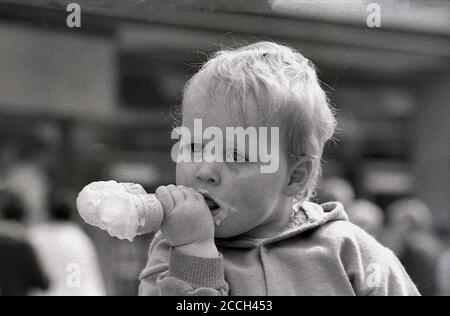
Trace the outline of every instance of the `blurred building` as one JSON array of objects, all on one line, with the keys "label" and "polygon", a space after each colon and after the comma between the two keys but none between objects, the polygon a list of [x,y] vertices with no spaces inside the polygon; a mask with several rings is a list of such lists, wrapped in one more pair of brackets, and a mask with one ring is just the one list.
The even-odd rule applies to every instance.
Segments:
[{"label": "blurred building", "polygon": [[[73,193],[73,202],[78,191],[91,181],[105,179],[141,182],[150,192],[159,185],[174,182],[174,164],[169,156],[173,142],[170,138],[185,82],[207,58],[209,54],[221,48],[263,40],[274,40],[297,48],[317,65],[332,102],[336,106],[339,123],[338,142],[326,148],[324,176],[340,176],[351,180],[359,196],[370,197],[383,206],[399,197],[414,193],[430,206],[443,229],[450,229],[450,143],[450,7],[447,1],[377,1],[381,9],[381,28],[369,28],[367,24],[369,1],[295,1],[273,0],[181,0],[77,1],[81,7],[81,28],[70,28],[66,25],[68,1],[0,0],[0,151],[7,143],[32,153],[39,152],[29,139],[37,139],[44,154],[36,164],[48,175],[48,191],[56,187]],[[147,243],[115,252],[116,242],[94,229],[85,227],[97,243],[102,258],[110,293],[131,294],[138,267],[145,261]],[[127,274],[124,263],[112,268],[113,258],[131,265]],[[0,187],[6,177],[7,169],[0,172]],[[120,280],[113,280],[119,270]]]}]

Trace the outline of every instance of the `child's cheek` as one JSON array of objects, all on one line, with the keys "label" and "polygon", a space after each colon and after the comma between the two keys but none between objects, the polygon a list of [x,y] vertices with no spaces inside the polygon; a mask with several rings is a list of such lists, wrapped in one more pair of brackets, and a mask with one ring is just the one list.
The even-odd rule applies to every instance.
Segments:
[{"label": "child's cheek", "polygon": [[274,199],[278,187],[276,178],[274,179],[271,175],[263,174],[259,172],[251,172],[248,170],[242,171],[236,176],[232,177],[232,185],[229,186],[234,192],[233,196],[239,196],[240,203],[244,204],[248,207],[257,205],[262,206]]},{"label": "child's cheek", "polygon": [[255,163],[244,163],[246,162],[238,163],[226,163],[225,161],[226,170],[227,170],[235,176],[249,177],[250,176],[256,176],[261,173],[261,168],[259,164]]},{"label": "child's cheek", "polygon": [[193,164],[180,162],[181,163],[177,163],[176,168],[176,184],[179,185],[192,186],[194,180],[192,180],[196,178],[194,176],[195,170],[194,172]]}]

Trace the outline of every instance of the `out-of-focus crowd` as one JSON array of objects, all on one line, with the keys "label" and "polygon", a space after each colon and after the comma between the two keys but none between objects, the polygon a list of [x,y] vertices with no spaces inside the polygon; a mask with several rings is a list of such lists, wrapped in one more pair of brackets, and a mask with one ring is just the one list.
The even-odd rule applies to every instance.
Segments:
[{"label": "out-of-focus crowd", "polygon": [[400,260],[420,291],[423,296],[450,295],[450,247],[448,247],[448,236],[439,232],[431,209],[421,200],[413,196],[401,198],[390,203],[384,210],[371,200],[356,198],[355,191],[350,182],[342,178],[330,178],[322,180],[317,192],[317,202],[324,203],[331,201],[338,201],[342,203],[347,212],[350,221],[363,229],[385,246],[393,251]]},{"label": "out-of-focus crowd", "polygon": [[48,176],[37,151],[32,155],[22,154],[17,151],[17,146],[4,146],[0,152],[0,296],[46,295],[51,296],[106,295],[105,288],[99,264],[99,258],[93,242],[81,227],[74,220],[74,212],[69,201],[61,193],[49,194]]},{"label": "out-of-focus crowd", "polygon": [[[83,228],[78,225],[70,201],[61,194],[44,193],[46,185],[45,173],[36,156],[20,159],[16,156],[12,157],[8,150],[3,150],[0,161],[0,295],[107,295],[104,279],[105,274],[100,267],[100,257],[93,242]],[[404,198],[394,201],[384,210],[372,201],[357,198],[354,189],[348,180],[340,178],[328,178],[321,181],[317,191],[316,202],[323,203],[334,201],[340,201],[346,210],[350,221],[362,228],[395,253],[423,295],[450,295],[450,248],[446,249],[448,244],[445,235],[438,232],[432,210],[422,201],[415,197]],[[132,279],[137,279],[139,267],[134,267]],[[146,253],[147,241],[140,249]],[[43,201],[43,196],[52,197]],[[130,264],[126,268],[130,271]]]},{"label": "out-of-focus crowd", "polygon": [[8,296],[42,295],[55,296],[106,295],[104,288],[101,272],[99,268],[97,253],[91,240],[83,230],[71,221],[72,211],[70,207],[63,202],[52,202],[49,208],[48,221],[29,226],[25,224],[26,220],[26,213],[24,205],[18,196],[9,192],[1,192],[0,252],[0,295]]}]

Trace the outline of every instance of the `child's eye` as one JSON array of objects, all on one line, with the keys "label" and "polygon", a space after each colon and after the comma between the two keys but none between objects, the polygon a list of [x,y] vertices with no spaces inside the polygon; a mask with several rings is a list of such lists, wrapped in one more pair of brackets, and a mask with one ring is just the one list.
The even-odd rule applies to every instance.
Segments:
[{"label": "child's eye", "polygon": [[249,162],[249,160],[247,156],[243,154],[236,150],[232,150],[227,153],[226,160],[228,162]]}]

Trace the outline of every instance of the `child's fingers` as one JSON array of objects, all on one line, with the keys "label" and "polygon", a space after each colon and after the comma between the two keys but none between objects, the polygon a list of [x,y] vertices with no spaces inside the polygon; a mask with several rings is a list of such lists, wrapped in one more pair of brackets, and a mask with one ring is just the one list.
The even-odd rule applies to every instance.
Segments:
[{"label": "child's fingers", "polygon": [[196,191],[197,190],[192,189],[193,194],[196,200],[200,201],[204,201],[204,199],[203,195]]},{"label": "child's fingers", "polygon": [[190,187],[180,186],[178,186],[179,190],[183,193],[187,201],[188,200],[194,200],[198,202],[204,202],[204,199],[202,195],[194,189]]},{"label": "child's fingers", "polygon": [[178,186],[178,188],[183,194],[186,200],[189,199],[193,199],[192,195],[188,188],[184,186]]},{"label": "child's fingers", "polygon": [[190,187],[189,187],[185,189],[187,190],[186,195],[193,200],[197,201],[201,201],[202,200],[198,198],[200,197],[200,198],[202,197],[200,193],[199,193],[194,189]]},{"label": "child's fingers", "polygon": [[169,211],[173,210],[175,206],[175,203],[172,197],[172,195],[168,188],[165,186],[161,186],[156,189],[155,193],[158,199],[161,203],[164,209],[164,210]]},{"label": "child's fingers", "polygon": [[185,201],[185,197],[183,192],[181,192],[179,188],[174,185],[169,185],[168,188],[170,192],[175,203],[175,206],[179,206],[180,205]]}]

